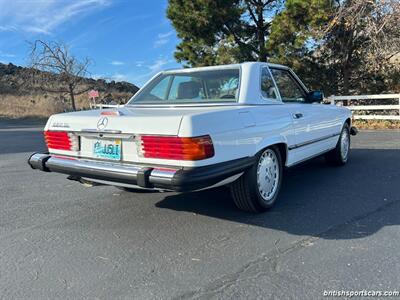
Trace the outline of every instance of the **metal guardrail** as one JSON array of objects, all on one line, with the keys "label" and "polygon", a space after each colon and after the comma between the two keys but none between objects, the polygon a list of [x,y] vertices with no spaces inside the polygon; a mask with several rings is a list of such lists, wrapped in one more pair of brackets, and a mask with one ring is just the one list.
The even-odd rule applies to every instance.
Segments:
[{"label": "metal guardrail", "polygon": [[[346,107],[353,111],[383,111],[381,110],[390,111],[398,111],[398,115],[388,114],[370,114],[366,115],[358,114],[353,114],[354,119],[361,119],[392,120],[400,120],[400,94],[382,94],[378,95],[366,95],[344,96],[332,96],[327,99],[331,104],[336,105],[338,101],[342,102],[346,102],[348,104],[350,100],[352,104]],[[397,101],[397,104],[366,105],[363,104],[359,105],[354,105],[354,102],[364,102],[364,100],[375,101],[393,100]]]}]

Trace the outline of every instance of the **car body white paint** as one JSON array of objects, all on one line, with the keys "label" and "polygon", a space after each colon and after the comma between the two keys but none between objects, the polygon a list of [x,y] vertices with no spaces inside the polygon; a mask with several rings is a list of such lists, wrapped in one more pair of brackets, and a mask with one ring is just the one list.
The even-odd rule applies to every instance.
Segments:
[{"label": "car body white paint", "polygon": [[[237,103],[154,105],[136,104],[109,110],[117,110],[120,116],[108,116],[107,130],[121,131],[122,135],[118,133],[107,133],[103,136],[117,137],[122,138],[122,162],[184,167],[199,167],[256,155],[259,151],[269,146],[282,143],[286,149],[286,166],[290,166],[335,148],[341,129],[346,120],[351,118],[351,112],[346,108],[316,103],[311,104],[299,103],[285,103],[280,100],[266,99],[262,97],[260,86],[262,68],[269,67],[275,67],[292,71],[284,66],[253,62],[234,65],[207,67],[200,69],[240,68],[240,85]],[[183,161],[163,159],[146,158],[138,156],[136,136],[143,134],[169,135],[183,137],[192,137],[206,135],[210,135],[214,144],[215,156],[207,159],[195,161]],[[73,156],[92,159],[92,145],[93,135],[87,132],[96,130],[98,121],[105,110],[91,110],[53,115],[47,122],[45,130],[56,130],[71,131],[81,136],[81,150],[76,152],[49,149],[50,154]],[[198,68],[178,70],[180,73],[198,71]],[[303,113],[303,118],[296,120],[293,116],[297,113]],[[303,84],[299,81],[304,90],[308,91]],[[173,71],[166,71],[159,74],[166,73]]]}]

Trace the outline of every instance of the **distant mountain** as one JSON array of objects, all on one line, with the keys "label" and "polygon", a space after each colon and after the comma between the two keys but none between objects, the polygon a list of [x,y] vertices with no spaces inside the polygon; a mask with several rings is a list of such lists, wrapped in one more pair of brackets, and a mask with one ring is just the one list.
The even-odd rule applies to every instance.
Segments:
[{"label": "distant mountain", "polygon": [[[70,109],[68,94],[44,91],[43,86],[49,87],[53,90],[57,90],[64,85],[58,75],[51,73],[39,71],[35,69],[18,66],[11,64],[4,64],[0,63],[0,116],[15,117],[26,117],[30,116],[45,117],[57,112],[66,111]],[[126,103],[139,89],[136,85],[126,82],[107,81],[103,79],[82,78],[82,82],[77,89],[84,92],[76,97],[76,104],[79,109],[89,108],[90,102],[86,91],[94,89],[99,91],[99,99],[96,100],[97,103],[107,103],[114,102],[120,104]]]}]

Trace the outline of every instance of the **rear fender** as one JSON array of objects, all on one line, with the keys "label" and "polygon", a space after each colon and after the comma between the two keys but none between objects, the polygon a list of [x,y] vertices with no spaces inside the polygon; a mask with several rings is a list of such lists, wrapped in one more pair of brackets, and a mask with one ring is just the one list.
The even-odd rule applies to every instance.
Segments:
[{"label": "rear fender", "polygon": [[[286,158],[288,157],[288,153],[287,140],[284,136],[277,136],[275,137],[268,137],[260,141],[256,146],[256,153],[260,152],[260,151],[273,145],[279,144],[283,144],[285,147],[285,152],[286,150],[285,156]],[[286,160],[287,163],[287,159],[286,159]]]}]

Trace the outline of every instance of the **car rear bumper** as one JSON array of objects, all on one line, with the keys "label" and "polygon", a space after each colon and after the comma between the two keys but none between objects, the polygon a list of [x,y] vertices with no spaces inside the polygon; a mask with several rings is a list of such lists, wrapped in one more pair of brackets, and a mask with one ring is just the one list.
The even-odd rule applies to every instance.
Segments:
[{"label": "car rear bumper", "polygon": [[205,188],[216,184],[228,178],[244,171],[254,163],[254,157],[248,157],[221,163],[201,167],[185,168],[161,167],[138,165],[124,163],[74,158],[63,156],[56,156],[44,153],[33,153],[27,161],[32,168],[47,172],[53,172],[66,174],[72,176],[76,179],[81,178],[106,181],[111,183],[131,185],[149,189],[165,189],[177,191],[190,191]]}]

